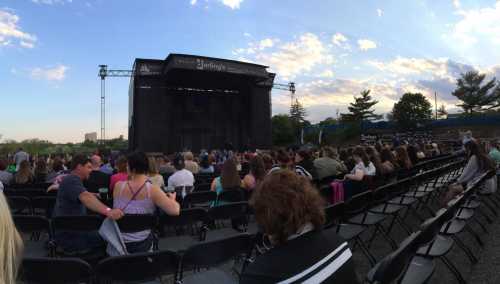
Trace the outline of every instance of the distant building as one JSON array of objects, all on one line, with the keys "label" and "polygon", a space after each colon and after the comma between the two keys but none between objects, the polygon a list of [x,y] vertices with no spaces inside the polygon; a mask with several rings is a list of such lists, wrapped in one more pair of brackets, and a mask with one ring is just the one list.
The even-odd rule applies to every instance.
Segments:
[{"label": "distant building", "polygon": [[90,133],[86,133],[85,136],[85,141],[96,142],[97,142],[97,132],[92,132]]}]

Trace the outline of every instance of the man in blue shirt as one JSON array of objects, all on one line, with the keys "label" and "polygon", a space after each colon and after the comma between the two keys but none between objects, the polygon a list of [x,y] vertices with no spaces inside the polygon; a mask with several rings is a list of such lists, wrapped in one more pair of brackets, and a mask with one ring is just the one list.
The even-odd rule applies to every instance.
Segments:
[{"label": "man in blue shirt", "polygon": [[[54,217],[61,216],[82,216],[87,214],[87,208],[93,211],[115,220],[120,218],[125,214],[119,209],[111,209],[97,199],[96,195],[87,191],[82,182],[88,178],[92,168],[90,159],[82,155],[75,155],[72,160],[71,165],[71,173],[64,177],[59,187],[53,214]],[[65,253],[84,253],[90,251],[95,248],[103,246],[103,242],[97,232],[88,232],[82,233],[78,232],[57,232],[55,237],[58,246],[63,249]]]}]

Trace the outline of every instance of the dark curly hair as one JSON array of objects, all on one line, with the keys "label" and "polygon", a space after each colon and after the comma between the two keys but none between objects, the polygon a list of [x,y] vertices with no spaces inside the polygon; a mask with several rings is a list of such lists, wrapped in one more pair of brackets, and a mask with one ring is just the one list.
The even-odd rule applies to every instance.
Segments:
[{"label": "dark curly hair", "polygon": [[289,170],[280,170],[267,175],[262,182],[256,189],[250,201],[250,203],[254,210],[257,223],[262,227],[264,233],[272,237],[273,241],[277,244],[284,244],[290,236],[297,233],[306,223],[311,223],[315,229],[321,229],[325,221],[325,217],[323,209],[324,202],[317,191],[313,189],[310,182],[304,177],[300,176]]}]

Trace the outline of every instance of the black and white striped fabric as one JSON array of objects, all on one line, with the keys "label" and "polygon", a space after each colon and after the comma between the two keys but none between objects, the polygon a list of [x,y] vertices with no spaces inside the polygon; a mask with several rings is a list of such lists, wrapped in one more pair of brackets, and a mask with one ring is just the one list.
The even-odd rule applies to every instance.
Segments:
[{"label": "black and white striped fabric", "polygon": [[333,230],[328,230],[319,232],[315,231],[307,233],[280,246],[273,248],[264,254],[257,257],[254,263],[250,264],[243,273],[241,277],[240,283],[280,283],[284,284],[297,283],[359,283],[354,268],[352,257],[352,253],[345,241],[339,239]]},{"label": "black and white striped fabric", "polygon": [[[294,168],[294,170],[297,174],[305,177],[311,180],[313,179],[312,175],[306,170],[302,167],[297,165]],[[270,169],[269,174],[276,171],[280,170],[284,170],[279,165],[275,165]]]}]

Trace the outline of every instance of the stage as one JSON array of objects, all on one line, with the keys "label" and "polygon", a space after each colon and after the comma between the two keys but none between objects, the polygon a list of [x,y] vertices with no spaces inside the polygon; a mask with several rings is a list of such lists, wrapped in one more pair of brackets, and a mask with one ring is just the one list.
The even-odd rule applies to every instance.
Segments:
[{"label": "stage", "polygon": [[202,149],[222,149],[230,145],[236,150],[255,149],[267,149],[271,147],[271,91],[275,74],[267,72],[266,66],[230,60],[179,54],[170,54],[165,60],[143,59],[136,59],[133,66],[134,74],[130,81],[129,96],[129,149],[150,152],[161,152],[169,154],[177,151],[190,150],[197,152]]}]

